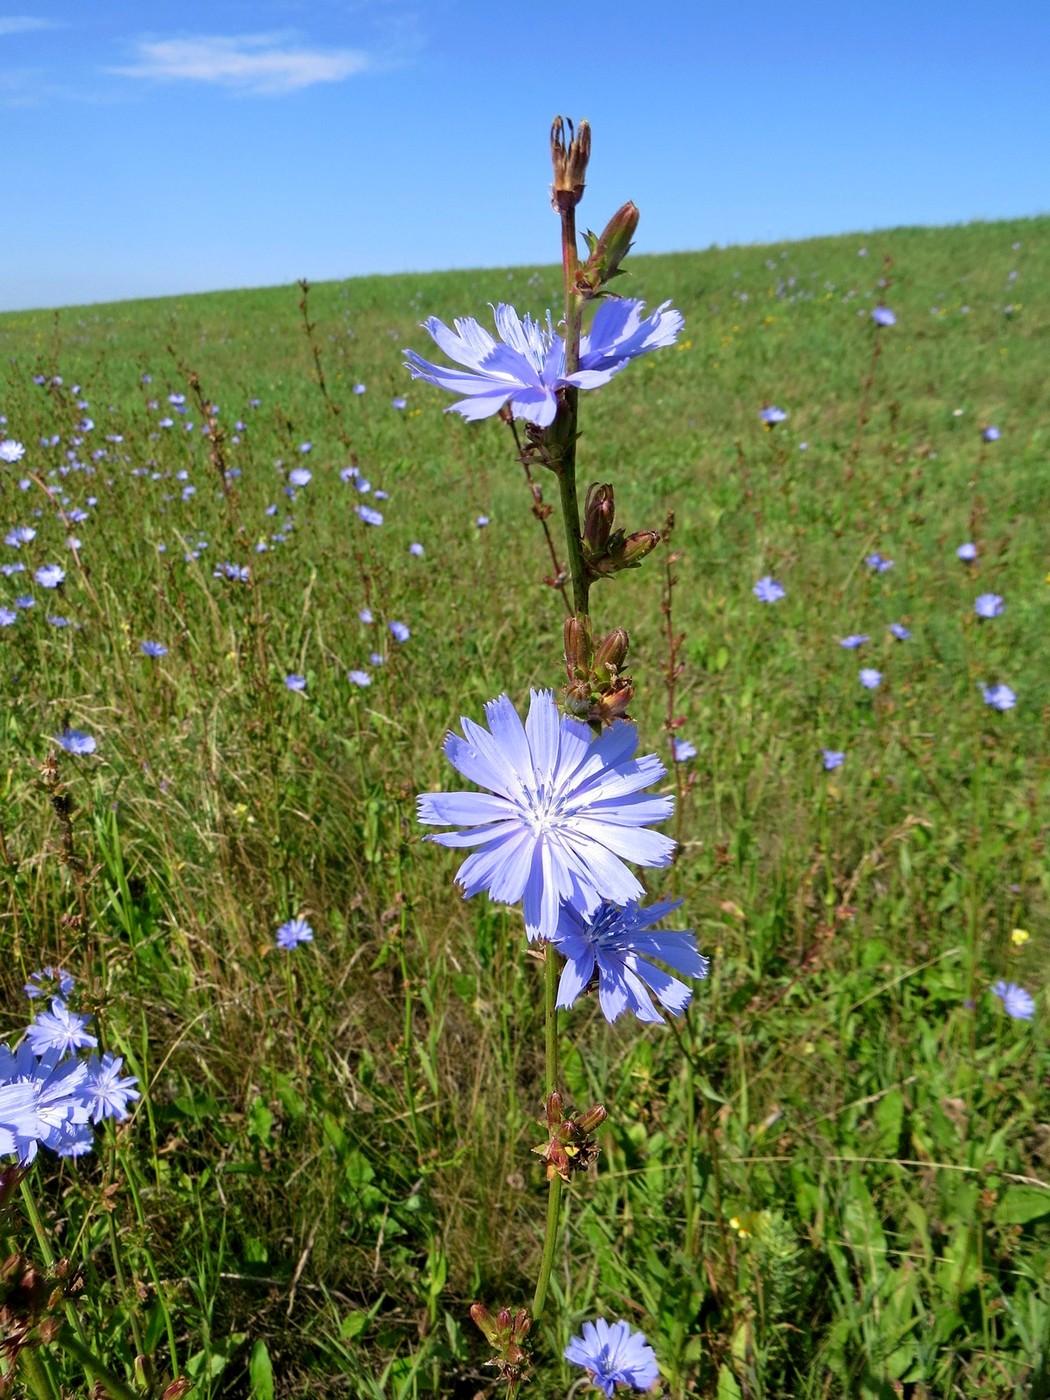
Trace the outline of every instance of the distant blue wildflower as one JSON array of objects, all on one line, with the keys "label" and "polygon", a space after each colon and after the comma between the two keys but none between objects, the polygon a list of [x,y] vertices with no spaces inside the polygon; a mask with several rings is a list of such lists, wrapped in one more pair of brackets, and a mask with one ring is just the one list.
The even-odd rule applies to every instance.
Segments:
[{"label": "distant blue wildflower", "polygon": [[10,577],[18,573],[25,572],[25,564],[19,561],[6,563],[0,566],[0,574]]},{"label": "distant blue wildflower", "polygon": [[369,660],[372,665],[379,666],[385,664],[385,657],[382,653],[373,651],[369,655]]},{"label": "distant blue wildflower", "polygon": [[0,461],[10,464],[18,462],[25,455],[25,449],[22,443],[13,439],[6,438],[0,441]]},{"label": "distant blue wildflower", "polygon": [[840,640],[840,646],[847,649],[856,649],[870,640],[868,634],[851,634]]},{"label": "distant blue wildflower", "polygon": [[383,514],[366,505],[361,505],[356,508],[356,512],[362,521],[366,524],[373,526],[381,526],[383,523]]},{"label": "distant blue wildflower", "polygon": [[96,1054],[91,1055],[87,1063],[87,1073],[82,1096],[89,1109],[92,1121],[97,1124],[104,1118],[112,1118],[118,1122],[127,1119],[129,1101],[140,1099],[140,1093],[134,1086],[139,1082],[136,1076],[121,1077],[120,1072],[123,1066],[123,1058],[106,1051],[100,1060]]},{"label": "distant blue wildflower", "polygon": [[1001,1001],[1007,1014],[1013,1019],[1031,1020],[1034,1016],[1035,1002],[1028,992],[1017,984],[1000,980],[992,985],[991,990]]},{"label": "distant blue wildflower", "polygon": [[52,1001],[50,1011],[40,1012],[30,1024],[25,1035],[35,1055],[41,1056],[48,1050],[55,1049],[61,1054],[68,1054],[80,1048],[94,1048],[97,1044],[97,1038],[86,1031],[91,1016],[71,1012],[61,998],[55,997]]},{"label": "distant blue wildflower", "polygon": [[357,669],[348,671],[348,679],[352,684],[363,688],[371,685],[371,677],[367,672]]},{"label": "distant blue wildflower", "polygon": [[339,471],[340,479],[345,483],[351,481],[359,475],[359,468],[352,464],[346,466]]},{"label": "distant blue wildflower", "polygon": [[756,582],[752,590],[754,594],[761,602],[771,604],[783,599],[786,595],[786,590],[781,584],[770,576],[765,576]]},{"label": "distant blue wildflower", "polygon": [[579,371],[566,376],[564,340],[554,332],[549,312],[544,326],[501,302],[493,311],[501,345],[473,317],[455,321],[455,332],[434,316],[422,324],[446,356],[467,369],[452,369],[423,360],[415,351],[406,350],[406,365],[413,377],[465,396],[449,408],[471,421],[494,415],[509,401],[513,415],[545,428],[553,422],[557,409],[557,390],[570,386],[589,390],[605,384],[639,354],[674,343],[683,324],[682,316],[665,302],[643,321],[644,302],[610,297],[599,305],[589,333],[581,337]]},{"label": "distant blue wildflower", "polygon": [[821,750],[824,769],[831,772],[841,766],[845,758],[845,752],[826,749]]},{"label": "distant blue wildflower", "polygon": [[869,689],[875,689],[880,685],[882,677],[881,673],[877,669],[871,668],[862,668],[859,673],[859,679],[862,686]]},{"label": "distant blue wildflower", "polygon": [[980,595],[975,599],[974,610],[978,617],[985,620],[997,617],[1003,613],[1005,605],[1002,596],[992,593],[985,593]]},{"label": "distant blue wildflower", "polygon": [[312,443],[308,441],[305,441],[299,444],[299,452],[303,454],[309,453],[312,449]]},{"label": "distant blue wildflower", "polygon": [[993,442],[998,441],[1001,437],[1001,431],[996,425],[989,425],[984,428],[982,432],[982,437],[985,442]]},{"label": "distant blue wildflower", "polygon": [[912,635],[911,631],[904,625],[898,622],[895,622],[888,625],[888,629],[895,638],[899,641],[905,641],[910,639]]},{"label": "distant blue wildflower", "polygon": [[882,305],[878,305],[871,311],[871,318],[877,326],[890,327],[896,324],[896,317],[893,311]]},{"label": "distant blue wildflower", "polygon": [[140,645],[140,651],[150,658],[160,658],[168,655],[168,647],[162,643],[151,640],[144,640]]},{"label": "distant blue wildflower", "polygon": [[87,755],[95,752],[97,747],[95,738],[82,731],[70,728],[65,730],[60,735],[54,736],[54,742],[68,752],[79,755]]},{"label": "distant blue wildflower", "polygon": [[353,393],[356,395],[363,395],[366,391],[366,384],[358,382],[353,385]]},{"label": "distant blue wildflower", "polygon": [[1007,685],[1000,682],[992,686],[982,685],[982,693],[985,704],[1001,712],[1005,712],[1016,705],[1016,693]]},{"label": "distant blue wildflower", "polygon": [[278,928],[276,936],[276,946],[283,950],[291,950],[303,943],[313,941],[313,930],[307,921],[301,917],[297,916],[284,923]]},{"label": "distant blue wildflower", "polygon": [[290,673],[284,679],[284,684],[290,691],[301,692],[305,691],[307,683],[305,676],[294,673]]},{"label": "distant blue wildflower", "polygon": [[762,421],[770,427],[784,421],[788,418],[787,412],[779,407],[772,405],[767,405],[760,410],[759,416]]},{"label": "distant blue wildflower", "polygon": [[420,543],[414,542],[409,545],[409,553],[416,557],[421,557],[424,553],[424,546]]},{"label": "distant blue wildflower", "polygon": [[653,931],[653,925],[681,906],[682,900],[664,900],[645,908],[633,901],[624,908],[604,901],[592,917],[582,916],[569,903],[563,907],[554,943],[567,960],[560,979],[557,1005],[569,1009],[587,987],[597,968],[599,1005],[610,1024],[628,1009],[641,1021],[658,1022],[662,1019],[646,989],[652,990],[660,1004],[675,1015],[683,1013],[691,997],[691,990],[684,984],[647,960],[654,957],[687,977],[706,977],[710,962],[697,951],[694,931]]},{"label": "distant blue wildflower", "polygon": [[690,741],[674,737],[672,741],[674,760],[679,763],[686,762],[697,756],[698,748]]},{"label": "distant blue wildflower", "polygon": [[359,610],[358,616],[360,621],[364,624],[368,625],[374,623],[374,616],[370,608],[366,607]]},{"label": "distant blue wildflower", "polygon": [[46,564],[37,569],[34,574],[35,581],[42,587],[49,589],[55,589],[63,583],[66,577],[65,571],[58,564]]},{"label": "distant blue wildflower", "polygon": [[478,515],[475,519],[475,526],[480,529],[488,526],[490,522],[490,518],[485,515]]},{"label": "distant blue wildflower", "polygon": [[30,543],[36,536],[37,532],[35,528],[26,526],[18,526],[12,528],[5,537],[5,544],[18,549],[25,543]]},{"label": "distant blue wildflower", "polygon": [[405,623],[398,621],[391,621],[388,625],[389,630],[397,643],[405,643],[410,637],[410,631]]},{"label": "distant blue wildflower", "polygon": [[17,611],[0,607],[0,627],[5,627],[13,625],[17,620],[18,615]]},{"label": "distant blue wildflower", "polygon": [[876,573],[883,573],[893,568],[894,562],[892,559],[886,558],[878,552],[874,552],[865,558],[865,564]]},{"label": "distant blue wildflower", "polygon": [[960,545],[956,551],[957,556],[961,561],[969,563],[974,561],[977,557],[978,552],[976,544],[972,542],[967,542]]},{"label": "distant blue wildflower", "polygon": [[404,410],[407,406],[407,398],[400,396],[395,396],[392,400],[392,407],[396,410]]},{"label": "distant blue wildflower", "polygon": [[64,1000],[75,988],[75,981],[69,973],[58,967],[48,965],[32,973],[24,986],[24,992],[28,998],[35,999],[51,994],[51,989],[56,986],[59,994]]},{"label": "distant blue wildflower", "polygon": [[522,899],[528,938],[556,936],[562,903],[568,902],[584,916],[593,914],[605,898],[625,905],[645,893],[621,856],[645,866],[668,866],[676,844],[669,837],[644,829],[671,816],[675,804],[670,796],[644,796],[640,790],[659,780],[667,772],[655,754],[633,760],[638,741],[635,725],[619,720],[595,738],[584,722],[560,714],[551,691],[533,691],[527,720],[524,725],[506,694],[485,705],[490,732],[465,717],[461,720],[465,739],[449,732],[443,749],[458,772],[492,793],[462,792],[425,793],[418,797],[418,819],[425,825],[459,825],[468,830],[434,835],[427,838],[448,847],[480,847],[461,865],[457,878],[467,898],[486,888],[494,901],[512,904]]},{"label": "distant blue wildflower", "polygon": [[581,1336],[571,1338],[564,1354],[566,1360],[585,1369],[592,1383],[609,1400],[618,1385],[629,1386],[640,1391],[650,1391],[660,1378],[654,1351],[642,1332],[632,1332],[627,1322],[622,1320],[611,1324],[599,1317],[595,1322],[584,1322]]},{"label": "distant blue wildflower", "polygon": [[312,474],[310,470],[304,467],[295,467],[289,473],[289,481],[293,487],[305,487],[312,479]]},{"label": "distant blue wildflower", "polygon": [[60,629],[70,626],[70,620],[60,615],[47,614],[46,619],[49,624]]},{"label": "distant blue wildflower", "polygon": [[232,582],[250,583],[251,574],[249,566],[239,566],[227,561],[218,565],[213,572],[213,577],[225,578]]},{"label": "distant blue wildflower", "polygon": [[355,489],[362,494],[370,492],[371,488],[371,484],[369,480],[359,475],[359,473],[355,475],[354,483]]},{"label": "distant blue wildflower", "polygon": [[15,596],[14,601],[16,608],[25,610],[35,607],[35,600],[32,595],[26,594]]}]

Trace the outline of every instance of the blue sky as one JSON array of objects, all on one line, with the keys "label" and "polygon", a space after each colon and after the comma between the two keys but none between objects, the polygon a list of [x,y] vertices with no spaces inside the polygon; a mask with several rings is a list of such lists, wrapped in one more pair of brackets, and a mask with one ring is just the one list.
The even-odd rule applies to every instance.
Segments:
[{"label": "blue sky", "polygon": [[3,133],[0,310],[389,272],[557,261],[557,223],[548,205],[548,130],[555,113],[591,120],[594,146],[581,224],[597,226],[630,197],[643,211],[636,247],[655,252],[885,227],[1021,215],[1050,211],[1050,7],[1042,0],[879,0],[615,0],[575,6],[515,0],[183,0],[180,4],[103,0],[0,4],[0,129]]}]

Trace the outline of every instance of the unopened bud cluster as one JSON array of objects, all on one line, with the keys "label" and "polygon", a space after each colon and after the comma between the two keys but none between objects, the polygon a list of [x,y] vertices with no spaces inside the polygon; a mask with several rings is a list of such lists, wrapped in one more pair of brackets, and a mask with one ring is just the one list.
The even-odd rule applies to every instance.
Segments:
[{"label": "unopened bud cluster", "polygon": [[660,532],[648,530],[638,531],[628,535],[621,529],[613,529],[615,514],[614,490],[611,484],[593,484],[589,488],[585,504],[582,538],[584,561],[592,577],[607,576],[628,568],[638,567],[642,561],[660,542]]},{"label": "unopened bud cluster", "polygon": [[487,1364],[497,1367],[499,1378],[515,1388],[528,1378],[530,1371],[530,1358],[524,1344],[533,1322],[527,1310],[521,1309],[514,1313],[504,1306],[494,1318],[484,1304],[476,1303],[470,1307],[470,1315],[485,1337],[495,1354]]},{"label": "unopened bud cluster", "polygon": [[633,681],[623,672],[629,645],[629,636],[623,628],[616,628],[604,636],[595,647],[591,636],[589,619],[583,616],[566,618],[563,630],[567,679],[566,712],[599,728],[605,727],[617,719],[627,717],[627,710],[634,693]]},{"label": "unopened bud cluster", "polygon": [[545,1161],[548,1181],[557,1176],[568,1182],[572,1174],[587,1170],[597,1159],[600,1150],[593,1135],[608,1116],[605,1108],[598,1104],[579,1116],[564,1116],[561,1095],[555,1092],[547,1097],[544,1121],[550,1134],[549,1142],[532,1150]]}]

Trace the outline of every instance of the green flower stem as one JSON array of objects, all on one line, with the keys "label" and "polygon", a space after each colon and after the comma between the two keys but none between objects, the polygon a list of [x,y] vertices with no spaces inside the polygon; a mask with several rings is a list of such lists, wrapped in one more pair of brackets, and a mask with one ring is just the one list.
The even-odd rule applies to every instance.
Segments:
[{"label": "green flower stem", "polygon": [[34,1346],[28,1346],[20,1352],[20,1361],[31,1391],[38,1400],[60,1400],[59,1392],[49,1372],[39,1351]]},{"label": "green flower stem", "polygon": [[[556,999],[558,980],[557,955],[553,944],[548,942],[544,945],[545,965],[544,1000],[545,1004],[545,1089],[547,1097],[555,1091],[558,1083],[559,1055]],[[559,1230],[562,1178],[556,1174],[550,1179],[543,1253],[532,1306],[533,1323],[539,1320],[546,1300]]]},{"label": "green flower stem", "polygon": [[57,1344],[78,1361],[88,1375],[94,1380],[100,1382],[107,1393],[114,1400],[142,1400],[141,1393],[120,1379],[96,1358],[94,1354],[78,1339],[63,1329],[57,1339]]},{"label": "green flower stem", "polygon": [[[561,449],[556,468],[558,477],[563,520],[566,536],[568,560],[573,592],[573,607],[577,616],[587,616],[590,580],[584,563],[576,479],[576,454],[578,390],[570,387],[564,390],[555,431]],[[571,207],[561,211],[563,277],[564,281],[565,371],[568,376],[579,369],[582,303],[575,291],[575,280],[578,262],[575,209]]]}]

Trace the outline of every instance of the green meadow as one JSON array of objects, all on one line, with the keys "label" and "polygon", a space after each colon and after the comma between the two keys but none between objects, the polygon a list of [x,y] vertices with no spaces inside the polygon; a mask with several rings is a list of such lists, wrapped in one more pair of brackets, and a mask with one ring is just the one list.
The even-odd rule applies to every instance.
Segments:
[{"label": "green meadow", "polygon": [[[35,1010],[22,985],[46,964],[74,975],[76,1008],[143,1091],[125,1122],[101,1124],[92,1154],[65,1161],[44,1149],[0,1217],[5,1254],[72,1268],[65,1328],[142,1396],[184,1376],[199,1397],[467,1397],[499,1392],[469,1305],[528,1306],[539,1265],[547,1192],[542,1163],[543,977],[516,910],[458,892],[460,853],[422,841],[415,794],[466,786],[441,753],[445,733],[505,691],[523,713],[530,688],[563,688],[563,599],[509,428],[443,413],[451,399],[402,369],[404,347],[440,359],[419,322],[560,306],[560,270],[553,266],[359,279],[288,287],[0,316],[0,435],[26,445],[21,461],[0,464],[1,533],[29,526],[36,537],[0,548],[0,608],[16,615],[0,634],[0,1040],[14,1046]],[[684,312],[684,336],[580,399],[579,481],[614,484],[619,525],[667,532],[643,566],[594,585],[595,628],[627,628],[641,752],[663,755],[679,854],[671,868],[641,872],[649,895],[684,900],[670,926],[693,929],[712,966],[684,1015],[661,1026],[603,1019],[593,994],[560,1016],[563,1082],[575,1108],[605,1104],[598,1166],[569,1185],[550,1301],[532,1336],[536,1373],[524,1395],[562,1398],[582,1379],[560,1356],[588,1318],[627,1319],[655,1349],[667,1398],[1050,1397],[1050,749],[1050,218],[634,258],[616,290]],[[90,1379],[61,1340],[0,1362],[0,1394],[89,1395]],[[565,557],[554,478],[538,473],[557,557]],[[1026,988],[1035,1013],[1017,1019],[991,987]],[[277,927],[301,916],[314,941],[278,950]],[[72,728],[96,740],[94,753],[68,753],[54,739]],[[763,604],[752,587],[769,575],[786,596]],[[49,562],[66,571],[55,590],[32,577]],[[1003,599],[1000,616],[976,615],[981,594]],[[1017,696],[1007,710],[985,703],[995,685]],[[695,745],[695,757],[674,763],[671,737]],[[898,319],[876,329],[877,303]]]}]

